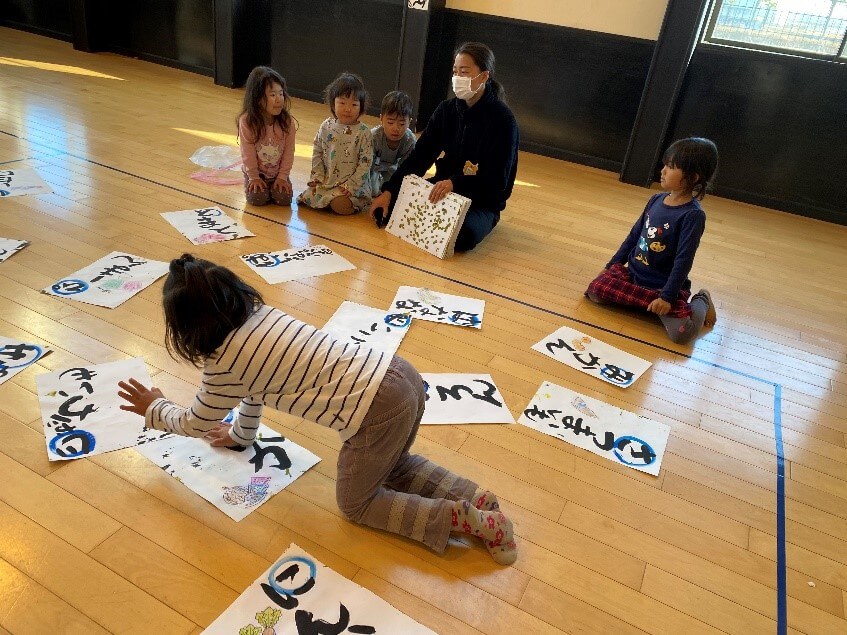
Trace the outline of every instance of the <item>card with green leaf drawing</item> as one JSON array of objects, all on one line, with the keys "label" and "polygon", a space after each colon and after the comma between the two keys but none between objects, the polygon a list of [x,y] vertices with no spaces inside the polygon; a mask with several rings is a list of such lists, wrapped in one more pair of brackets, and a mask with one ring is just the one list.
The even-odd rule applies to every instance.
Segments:
[{"label": "card with green leaf drawing", "polygon": [[437,203],[430,203],[429,196],[433,185],[421,177],[414,175],[409,175],[404,178],[390,219],[386,227],[388,232],[442,259],[453,255],[456,239],[471,203],[470,199],[454,193],[449,194]]}]

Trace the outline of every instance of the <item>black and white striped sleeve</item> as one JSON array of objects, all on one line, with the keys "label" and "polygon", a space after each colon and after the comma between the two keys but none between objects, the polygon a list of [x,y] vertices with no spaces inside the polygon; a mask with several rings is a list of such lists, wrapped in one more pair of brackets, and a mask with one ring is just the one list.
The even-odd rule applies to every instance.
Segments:
[{"label": "black and white striped sleeve", "polygon": [[213,375],[204,374],[203,381],[191,407],[185,408],[163,398],[157,399],[148,407],[145,418],[146,427],[186,436],[201,437],[214,428],[225,418],[231,409],[240,403],[245,393],[243,385],[227,373]]}]

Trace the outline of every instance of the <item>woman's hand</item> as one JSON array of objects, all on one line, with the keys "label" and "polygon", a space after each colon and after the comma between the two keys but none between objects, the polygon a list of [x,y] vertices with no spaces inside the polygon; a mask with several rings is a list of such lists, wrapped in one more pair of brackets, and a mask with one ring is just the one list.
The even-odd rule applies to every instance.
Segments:
[{"label": "woman's hand", "polygon": [[383,209],[383,215],[387,211],[390,204],[392,195],[389,191],[384,191],[376,197],[372,199],[369,209],[369,215],[376,221],[375,210],[379,208]]},{"label": "woman's hand", "polygon": [[250,179],[247,188],[249,193],[254,193],[266,191],[268,187],[266,183],[260,178],[256,179]]},{"label": "woman's hand", "polygon": [[662,316],[666,315],[670,312],[671,308],[671,304],[661,298],[657,298],[648,305],[647,310],[657,315]]},{"label": "woman's hand", "polygon": [[435,183],[430,193],[429,200],[432,203],[436,203],[444,198],[448,194],[453,191],[453,183],[449,178]]},{"label": "woman's hand", "polygon": [[130,405],[121,405],[120,409],[127,411],[132,412],[141,416],[145,416],[147,410],[151,403],[157,399],[165,397],[158,388],[154,387],[148,389],[132,377],[128,382],[121,381],[117,384],[122,390],[118,392],[118,396],[129,402]]},{"label": "woman's hand", "polygon": [[204,437],[213,447],[237,447],[240,445],[234,441],[229,434],[230,425],[221,423],[217,427],[210,430]]}]

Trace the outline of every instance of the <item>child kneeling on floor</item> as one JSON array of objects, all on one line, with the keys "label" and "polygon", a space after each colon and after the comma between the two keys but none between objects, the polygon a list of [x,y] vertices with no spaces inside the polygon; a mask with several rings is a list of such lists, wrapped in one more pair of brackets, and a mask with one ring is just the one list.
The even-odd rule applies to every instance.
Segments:
[{"label": "child kneeling on floor", "polygon": [[[182,435],[206,438],[214,446],[250,445],[255,439],[264,404],[339,431],[341,439],[336,492],[339,508],[349,520],[414,539],[442,554],[453,531],[480,537],[495,560],[501,564],[512,564],[518,556],[511,522],[501,511],[496,497],[473,482],[410,452],[423,414],[426,396],[421,375],[405,359],[365,347],[343,342],[264,303],[260,294],[228,269],[187,254],[171,262],[163,293],[167,348],[171,354],[203,368],[202,382],[191,408],[183,408],[166,399],[158,388],[147,388],[133,378],[119,383],[121,397],[129,403],[120,408],[144,416],[147,427]],[[231,426],[220,423],[235,405],[239,407]]]}]

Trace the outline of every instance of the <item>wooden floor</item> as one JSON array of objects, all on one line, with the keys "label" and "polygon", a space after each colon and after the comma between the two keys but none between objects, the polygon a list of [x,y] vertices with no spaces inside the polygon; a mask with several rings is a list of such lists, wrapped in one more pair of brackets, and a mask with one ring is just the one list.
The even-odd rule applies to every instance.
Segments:
[{"label": "wooden floor", "polygon": [[[0,200],[0,236],[29,239],[32,245],[0,266],[0,335],[47,342],[55,352],[0,387],[0,633],[195,633],[207,625],[292,542],[440,633],[773,633],[777,627],[777,518],[774,392],[779,384],[785,462],[785,584],[790,632],[847,633],[847,319],[847,228],[712,197],[706,199],[708,226],[692,274],[695,287],[707,286],[716,300],[720,321],[691,348],[670,344],[656,320],[587,304],[581,292],[621,241],[649,197],[646,190],[621,184],[612,173],[522,153],[516,190],[498,228],[476,251],[442,262],[376,229],[366,216],[340,218],[309,210],[246,207],[240,187],[215,187],[192,180],[188,158],[200,145],[232,144],[242,91],[218,87],[208,78],[115,55],[77,53],[66,43],[0,28],[0,163],[37,168],[56,193]],[[166,261],[192,246],[160,218],[161,212],[195,208],[214,202],[244,222],[258,237],[194,248],[201,255],[231,266],[257,285],[268,301],[320,326],[345,299],[385,308],[403,283],[486,300],[482,331],[417,323],[399,350],[423,372],[490,372],[516,415],[546,379],[671,425],[672,433],[659,478],[637,473],[521,426],[443,426],[423,429],[417,450],[495,490],[515,522],[520,551],[516,566],[501,569],[479,545],[453,541],[443,557],[400,538],[350,524],[341,518],[334,497],[335,432],[271,411],[268,422],[325,460],[240,523],[234,522],[131,449],[65,463],[47,462],[34,376],[83,361],[96,363],[143,355],[158,387],[184,404],[192,395],[199,372],[169,358],[164,349],[159,282],[115,310],[40,295],[39,289],[116,249]],[[651,370],[627,391],[608,386],[530,350],[532,343],[567,324],[653,362]],[[358,266],[354,270],[270,287],[236,263],[240,253],[324,243]],[[292,180],[298,192],[307,182],[312,137],[327,108],[295,99],[293,112],[301,124]]]}]

